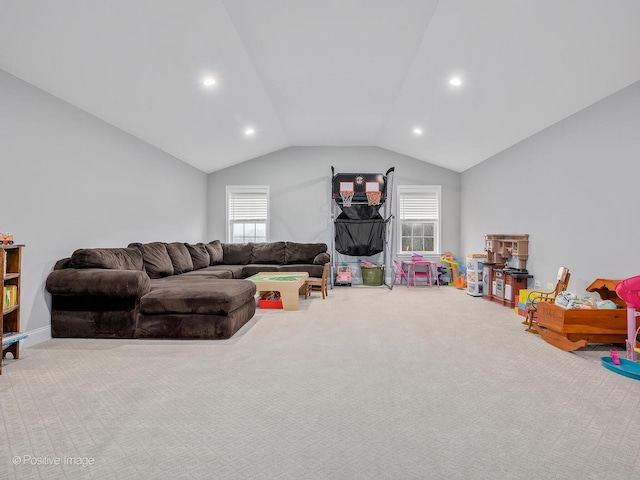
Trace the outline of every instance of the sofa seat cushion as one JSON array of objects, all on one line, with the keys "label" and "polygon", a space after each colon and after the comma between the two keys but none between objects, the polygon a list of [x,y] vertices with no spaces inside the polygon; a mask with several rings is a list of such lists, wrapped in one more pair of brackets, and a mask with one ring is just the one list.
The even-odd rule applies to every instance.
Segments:
[{"label": "sofa seat cushion", "polygon": [[299,272],[307,272],[311,278],[312,277],[321,278],[323,273],[323,265],[305,264],[299,264],[297,265],[285,265],[280,267],[279,271],[284,273]]},{"label": "sofa seat cushion", "polygon": [[211,266],[206,269],[206,271],[216,271],[227,272],[231,274],[231,278],[236,279],[240,279],[244,278],[243,275],[243,271],[244,265],[214,265],[216,266]]},{"label": "sofa seat cushion", "polygon": [[249,277],[261,272],[278,272],[282,269],[280,265],[275,265],[271,264],[267,265],[259,264],[251,264],[243,266],[242,273],[243,278]]},{"label": "sofa seat cushion", "polygon": [[214,267],[209,267],[198,270],[194,270],[186,273],[182,276],[191,277],[211,278],[228,279],[232,279],[233,275],[231,271],[227,269],[214,269]]},{"label": "sofa seat cushion", "polygon": [[244,280],[217,279],[183,275],[160,281],[153,281],[151,285],[151,291],[142,297],[140,301],[140,311],[145,314],[187,313],[192,314],[225,314],[237,309],[247,302],[254,302],[256,287],[253,282]]},{"label": "sofa seat cushion", "polygon": [[256,307],[254,300],[224,315],[173,314],[157,314],[151,315],[141,314],[136,322],[135,337],[140,338],[192,339],[229,339],[254,316]]}]

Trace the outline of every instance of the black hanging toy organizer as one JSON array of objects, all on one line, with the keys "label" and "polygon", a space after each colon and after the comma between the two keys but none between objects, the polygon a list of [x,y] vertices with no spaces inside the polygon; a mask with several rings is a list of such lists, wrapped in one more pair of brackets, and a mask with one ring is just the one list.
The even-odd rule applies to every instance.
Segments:
[{"label": "black hanging toy organizer", "polygon": [[[393,189],[392,182],[394,166],[385,173],[336,173],[332,165],[332,219],[334,227],[334,234],[332,240],[332,283],[336,278],[336,274],[339,265],[346,261],[338,261],[338,253],[347,259],[346,263],[357,264],[357,261],[348,261],[350,257],[366,257],[382,255],[381,262],[387,271],[391,271],[391,254],[393,230],[392,225],[393,216],[391,208],[392,193]],[[384,283],[391,289],[386,280],[384,275]]]}]

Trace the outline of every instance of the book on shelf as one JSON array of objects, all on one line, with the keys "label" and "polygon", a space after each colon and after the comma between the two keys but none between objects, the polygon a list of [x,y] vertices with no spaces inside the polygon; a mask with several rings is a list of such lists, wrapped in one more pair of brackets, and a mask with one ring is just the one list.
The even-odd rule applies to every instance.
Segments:
[{"label": "book on shelf", "polygon": [[2,345],[3,347],[28,338],[28,336],[26,333],[18,332],[4,332],[2,335]]},{"label": "book on shelf", "polygon": [[12,307],[17,304],[17,286],[13,285],[8,285],[4,287],[4,308],[7,309]]}]

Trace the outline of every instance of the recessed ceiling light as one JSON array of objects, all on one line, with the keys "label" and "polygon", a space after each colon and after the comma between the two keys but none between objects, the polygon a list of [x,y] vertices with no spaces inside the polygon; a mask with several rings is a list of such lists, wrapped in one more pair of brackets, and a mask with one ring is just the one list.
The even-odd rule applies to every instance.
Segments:
[{"label": "recessed ceiling light", "polygon": [[203,84],[206,86],[213,86],[215,83],[216,85],[216,79],[212,77],[206,77],[205,79],[204,77]]},{"label": "recessed ceiling light", "polygon": [[249,127],[250,128],[246,128],[244,133],[245,133],[246,136],[252,136],[255,132],[255,130],[253,128]]},{"label": "recessed ceiling light", "polygon": [[413,129],[413,133],[417,135],[422,135],[423,132],[421,128],[417,127]]},{"label": "recessed ceiling light", "polygon": [[455,86],[461,86],[462,84],[462,79],[456,75],[449,80],[450,85]]}]

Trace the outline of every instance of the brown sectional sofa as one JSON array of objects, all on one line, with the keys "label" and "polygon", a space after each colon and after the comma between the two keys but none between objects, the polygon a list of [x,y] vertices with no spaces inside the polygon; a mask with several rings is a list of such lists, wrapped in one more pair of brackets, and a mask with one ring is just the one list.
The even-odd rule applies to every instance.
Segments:
[{"label": "brown sectional sofa", "polygon": [[46,288],[52,295],[51,318],[51,337],[227,339],[255,315],[255,284],[245,278],[262,271],[307,272],[312,277],[321,277],[324,264],[330,260],[325,243],[280,242],[228,244],[215,241],[207,244],[195,244],[154,242],[145,244],[133,243],[126,248],[100,248],[75,250],[71,257],[58,261],[46,281]]}]

